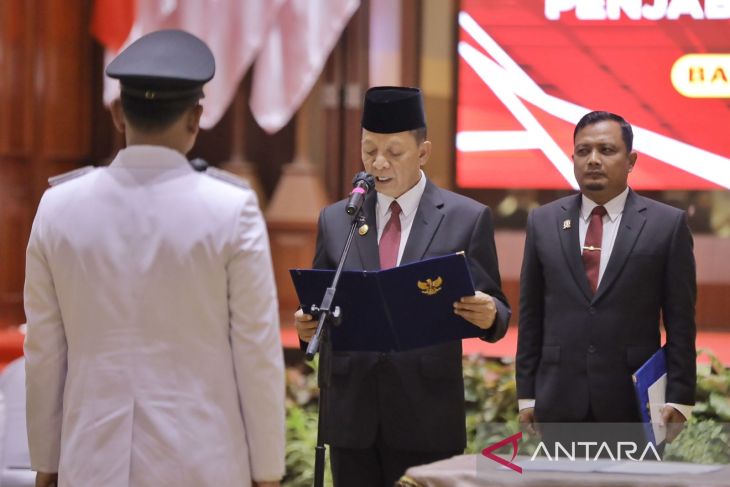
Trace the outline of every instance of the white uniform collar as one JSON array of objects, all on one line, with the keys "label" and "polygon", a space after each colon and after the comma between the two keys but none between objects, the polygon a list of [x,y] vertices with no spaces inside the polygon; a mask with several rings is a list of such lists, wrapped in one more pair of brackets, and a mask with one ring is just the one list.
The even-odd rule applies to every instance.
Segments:
[{"label": "white uniform collar", "polygon": [[184,167],[193,170],[185,156],[179,152],[164,146],[144,145],[133,145],[119,151],[117,155],[110,165],[113,168],[129,167],[142,168],[173,168]]},{"label": "white uniform collar", "polygon": [[426,182],[425,175],[421,169],[420,174],[420,178],[416,185],[396,199],[378,192],[377,194],[378,210],[378,216],[382,222],[390,208],[392,201],[397,200],[403,215],[406,219],[413,212],[417,211],[420,200],[425,190]]},{"label": "white uniform collar", "polygon": [[[611,222],[615,221],[623,211],[628,194],[630,188],[626,187],[624,191],[603,205]],[[591,213],[594,207],[600,206],[582,193],[581,218],[586,222],[588,222]]]}]

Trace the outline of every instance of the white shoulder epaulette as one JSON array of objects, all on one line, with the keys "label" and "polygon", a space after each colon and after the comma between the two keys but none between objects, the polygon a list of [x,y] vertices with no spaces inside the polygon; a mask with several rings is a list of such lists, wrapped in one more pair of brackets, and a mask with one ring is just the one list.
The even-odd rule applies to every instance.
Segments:
[{"label": "white shoulder epaulette", "polygon": [[211,166],[206,169],[205,174],[233,185],[246,189],[250,189],[250,184],[243,178],[231,172],[214,167]]},{"label": "white shoulder epaulette", "polygon": [[53,176],[47,179],[50,186],[56,186],[65,182],[75,179],[96,169],[96,166],[89,165],[68,172]]}]

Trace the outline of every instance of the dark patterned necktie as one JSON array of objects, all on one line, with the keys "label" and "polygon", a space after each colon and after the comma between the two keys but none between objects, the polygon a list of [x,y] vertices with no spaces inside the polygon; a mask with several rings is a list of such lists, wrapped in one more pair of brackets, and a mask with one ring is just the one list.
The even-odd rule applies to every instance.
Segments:
[{"label": "dark patterned necktie", "polygon": [[396,267],[401,237],[401,225],[400,218],[401,208],[397,202],[393,201],[390,206],[391,216],[384,228],[383,233],[380,239],[379,248],[380,263],[381,269]]},{"label": "dark patterned necktie", "polygon": [[603,226],[603,216],[607,214],[606,209],[602,206],[596,206],[591,212],[585,240],[582,252],[582,257],[587,277],[593,293],[595,293],[598,285],[600,267]]}]

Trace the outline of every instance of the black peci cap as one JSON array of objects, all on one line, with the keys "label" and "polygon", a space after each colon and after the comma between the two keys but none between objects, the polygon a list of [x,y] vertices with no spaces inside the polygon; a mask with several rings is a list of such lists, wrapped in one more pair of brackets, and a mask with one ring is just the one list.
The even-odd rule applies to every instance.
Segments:
[{"label": "black peci cap", "polygon": [[370,88],[365,95],[361,126],[366,130],[377,133],[395,133],[422,128],[426,126],[425,114],[421,90],[417,88],[385,86]]},{"label": "black peci cap", "polygon": [[150,100],[174,100],[202,94],[202,86],[214,76],[215,68],[215,61],[212,53],[206,44],[196,36],[180,30],[161,30],[143,36],[122,51],[106,68],[106,74],[112,78],[119,79],[122,93],[128,96]]}]

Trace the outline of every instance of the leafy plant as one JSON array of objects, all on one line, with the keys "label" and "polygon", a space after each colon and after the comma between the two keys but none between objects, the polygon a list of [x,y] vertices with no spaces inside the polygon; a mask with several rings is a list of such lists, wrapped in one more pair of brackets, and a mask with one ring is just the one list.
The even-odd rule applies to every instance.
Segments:
[{"label": "leafy plant", "polygon": [[710,363],[698,363],[697,368],[697,383],[696,402],[692,416],[680,435],[665,449],[665,459],[698,463],[715,463],[726,464],[730,463],[730,428],[727,424],[730,420],[730,370],[724,366],[714,353],[706,349],[699,349],[698,357],[705,355]]},{"label": "leafy plant", "polygon": [[[286,375],[286,473],[282,483],[282,487],[311,487],[314,478],[315,458],[315,448],[317,440],[318,426],[318,403],[319,391],[316,378],[316,373],[318,362],[316,358],[313,362],[300,364],[294,367],[287,368]],[[325,486],[332,486],[331,473],[329,466],[329,448],[325,463]]]},{"label": "leafy plant", "polygon": [[709,359],[709,363],[702,363],[697,365],[697,383],[696,404],[692,415],[702,419],[709,419],[714,418],[724,422],[730,422],[730,372],[710,350],[700,349],[697,357],[704,355]]},{"label": "leafy plant", "polygon": [[[520,430],[518,415],[514,359],[491,359],[476,355],[465,356],[463,363],[465,387],[467,442],[466,453],[479,453],[486,447],[516,433]],[[530,451],[538,441],[524,435],[520,445],[520,452]],[[496,452],[511,453],[511,446],[508,445]]]},{"label": "leafy plant", "polygon": [[703,464],[730,464],[730,430],[727,424],[722,424],[712,419],[700,420],[694,415],[673,443],[667,445],[664,456],[664,460],[682,461]]}]

